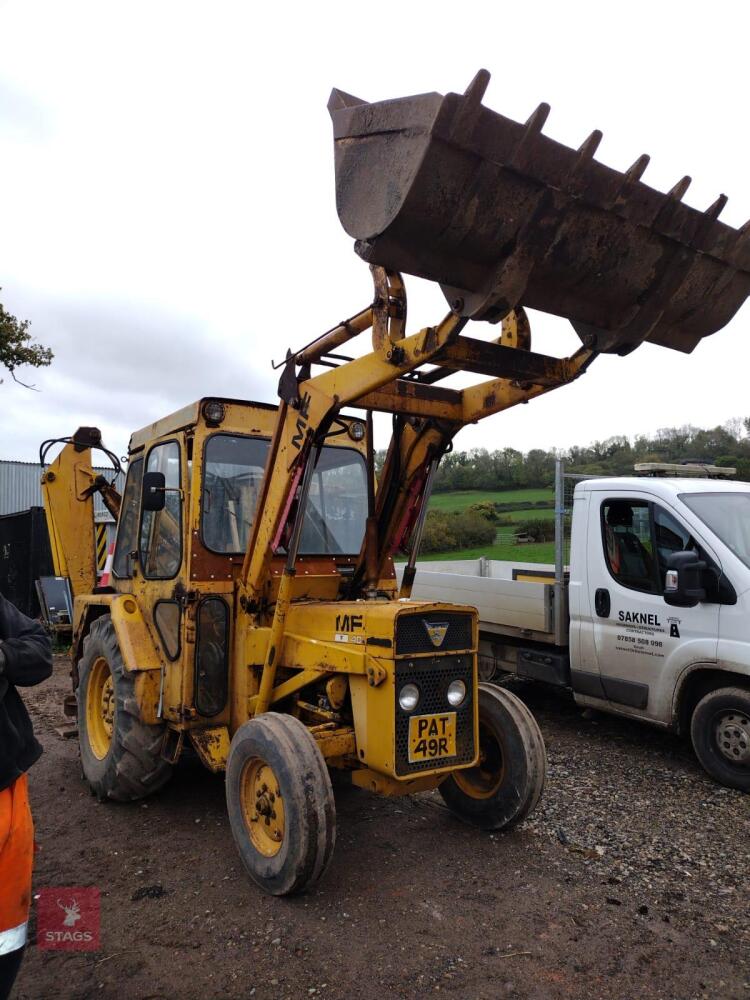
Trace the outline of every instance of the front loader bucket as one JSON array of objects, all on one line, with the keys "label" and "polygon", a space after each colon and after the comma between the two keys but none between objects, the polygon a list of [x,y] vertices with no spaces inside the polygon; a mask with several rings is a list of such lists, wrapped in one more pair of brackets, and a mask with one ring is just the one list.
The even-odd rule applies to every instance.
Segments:
[{"label": "front loader bucket", "polygon": [[690,180],[686,176],[666,195],[640,182],[649,158],[643,155],[624,174],[593,160],[602,133],[596,131],[575,151],[541,134],[550,107],[542,104],[523,126],[481,105],[490,74],[481,70],[464,95],[433,93],[370,104],[335,89],[328,104],[334,127],[337,210],[345,231],[355,239],[357,253],[369,262],[439,282],[453,310],[474,319],[499,320],[516,306],[527,306],[568,318],[586,345],[596,350],[625,354],[645,340],[690,353],[701,339],[727,324],[750,292],[750,223],[738,230],[717,221],[726,199],[723,195],[703,213],[681,202]]}]

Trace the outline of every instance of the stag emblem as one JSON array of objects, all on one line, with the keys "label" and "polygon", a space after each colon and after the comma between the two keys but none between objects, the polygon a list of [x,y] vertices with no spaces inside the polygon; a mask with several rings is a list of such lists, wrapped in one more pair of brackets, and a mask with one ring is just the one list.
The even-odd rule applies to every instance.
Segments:
[{"label": "stag emblem", "polygon": [[65,913],[65,917],[63,922],[63,926],[68,927],[73,927],[82,917],[79,905],[75,899],[74,899],[70,905],[67,905],[58,899],[57,904]]}]

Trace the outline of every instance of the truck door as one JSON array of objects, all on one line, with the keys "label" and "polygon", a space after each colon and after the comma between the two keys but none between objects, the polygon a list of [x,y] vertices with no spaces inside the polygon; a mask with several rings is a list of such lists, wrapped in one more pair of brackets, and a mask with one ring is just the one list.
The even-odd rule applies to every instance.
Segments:
[{"label": "truck door", "polygon": [[637,495],[594,493],[589,516],[589,580],[594,646],[599,676],[574,676],[574,688],[583,694],[608,701],[617,709],[665,723],[671,722],[672,702],[676,680],[685,666],[695,662],[714,662],[717,654],[720,604],[705,601],[692,608],[670,608],[662,598],[666,560],[671,552],[693,549],[703,552],[682,520],[664,505]]}]

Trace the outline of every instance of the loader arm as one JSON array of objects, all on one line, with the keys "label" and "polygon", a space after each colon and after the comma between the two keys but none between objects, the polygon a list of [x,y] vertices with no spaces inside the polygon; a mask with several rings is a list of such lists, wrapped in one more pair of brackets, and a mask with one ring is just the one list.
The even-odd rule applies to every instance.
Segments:
[{"label": "loader arm", "polygon": [[[304,467],[314,450],[322,445],[335,418],[345,406],[392,413],[396,418],[396,428],[384,467],[374,513],[375,531],[367,534],[375,550],[368,564],[365,545],[354,578],[361,583],[365,564],[371,567],[370,587],[382,578],[393,551],[405,548],[421,507],[422,490],[430,463],[439,460],[460,428],[570,382],[581,374],[596,355],[583,347],[570,359],[549,358],[515,347],[460,336],[467,320],[451,312],[439,324],[405,336],[406,297],[400,276],[373,266],[376,295],[372,306],[287,359],[279,387],[281,405],[243,569],[244,594],[252,607],[261,607],[268,585],[270,560],[288,534],[295,513]],[[312,377],[311,365],[323,361],[335,346],[372,327],[373,351]],[[495,377],[457,391],[433,383],[461,369]],[[427,371],[418,371],[431,362],[437,367]]]},{"label": "loader arm", "polygon": [[[460,336],[468,320],[451,311],[438,325],[405,335],[406,297],[401,276],[372,266],[375,294],[373,305],[288,358],[278,387],[281,401],[251,535],[243,564],[240,599],[245,610],[261,615],[268,607],[271,589],[270,559],[281,550],[287,554],[287,563],[276,598],[267,655],[254,708],[256,715],[268,709],[275,679],[277,650],[281,649],[309,480],[318,454],[335,419],[345,406],[393,413],[396,425],[355,571],[347,586],[347,597],[376,596],[395,550],[405,550],[427,500],[426,481],[460,428],[568,383],[582,374],[596,355],[584,347],[566,360],[532,354],[520,332],[525,326],[525,315],[515,313],[507,318],[498,344]],[[312,364],[330,364],[331,350],[372,327],[373,351],[312,376]],[[433,384],[456,371],[473,371],[491,378],[465,389],[450,389]],[[400,596],[408,598],[414,570],[411,564]]]},{"label": "loader arm", "polygon": [[121,496],[111,482],[93,468],[91,448],[103,450],[117,466],[114,471],[119,472],[119,461],[101,444],[101,435],[97,428],[80,428],[72,438],[45,441],[40,452],[41,465],[45,465],[46,453],[52,445],[64,441],[64,448],[41,476],[43,499],[55,574],[68,577],[73,596],[92,592],[97,583],[94,526],[94,494],[99,492],[107,509],[117,522],[119,517]]}]

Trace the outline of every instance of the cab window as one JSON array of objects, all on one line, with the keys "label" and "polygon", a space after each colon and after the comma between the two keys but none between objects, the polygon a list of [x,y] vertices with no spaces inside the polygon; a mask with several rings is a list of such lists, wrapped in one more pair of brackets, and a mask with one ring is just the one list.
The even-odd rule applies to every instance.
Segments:
[{"label": "cab window", "polygon": [[352,449],[328,446],[322,448],[312,479],[300,541],[300,554],[328,555],[341,554],[358,554],[362,545],[367,514],[367,486],[364,456]]},{"label": "cab window", "polygon": [[[270,444],[268,440],[225,434],[215,434],[205,445],[202,501],[202,539],[207,548],[217,553],[240,554],[246,550],[252,529]],[[366,469],[363,456],[353,449],[325,445],[321,450],[313,475],[300,540],[299,555],[357,554],[361,549],[367,513],[367,488]]]},{"label": "cab window", "polygon": [[612,576],[626,588],[663,595],[668,558],[675,552],[696,551],[707,566],[704,581],[708,601],[732,604],[737,600],[732,586],[713,559],[674,516],[658,504],[620,499],[611,499],[602,504],[602,523],[605,557]]},{"label": "cab window", "polygon": [[179,570],[182,559],[182,500],[180,488],[180,447],[175,440],[155,446],[148,454],[146,472],[163,472],[165,479],[165,507],[159,511],[144,511],[142,516],[140,538],[140,560],[144,576],[151,579],[169,579],[175,576]]},{"label": "cab window", "polygon": [[648,593],[661,592],[657,588],[649,506],[647,502],[613,498],[602,503],[602,523],[605,557],[612,576],[625,587]]},{"label": "cab window", "polygon": [[260,492],[269,445],[269,440],[224,434],[217,434],[209,438],[205,446],[202,503],[202,529],[203,541],[207,548],[217,553],[242,553],[247,547]]},{"label": "cab window", "polygon": [[138,515],[139,511],[143,468],[143,460],[140,458],[130,463],[122,501],[113,565],[113,574],[119,578],[128,578],[132,576],[132,563],[131,554],[136,550],[137,542]]},{"label": "cab window", "polygon": [[667,568],[667,559],[672,553],[693,550],[697,551],[698,547],[687,530],[670,514],[661,507],[654,505],[654,531],[658,568],[658,576],[663,589],[664,578]]}]

